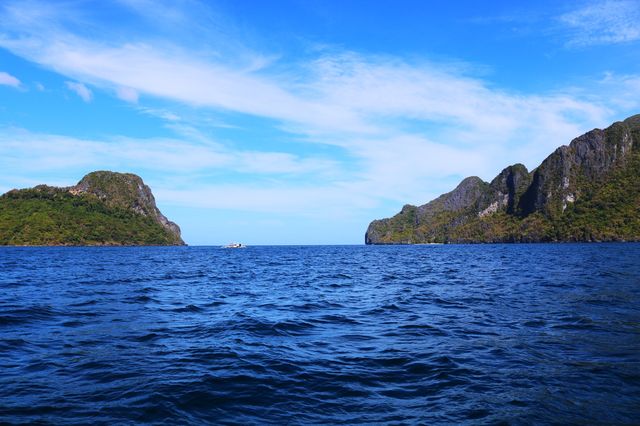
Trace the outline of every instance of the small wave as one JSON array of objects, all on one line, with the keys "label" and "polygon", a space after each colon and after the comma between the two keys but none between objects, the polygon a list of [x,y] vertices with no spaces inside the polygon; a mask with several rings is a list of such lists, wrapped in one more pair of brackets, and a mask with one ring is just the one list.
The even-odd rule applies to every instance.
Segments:
[{"label": "small wave", "polygon": [[134,297],[133,297],[127,300],[127,302],[132,303],[143,303],[158,302],[158,300],[154,298],[147,295],[142,295]]},{"label": "small wave", "polygon": [[75,303],[68,305],[72,307],[77,307],[92,306],[98,304],[98,301],[94,299],[92,299],[90,300]]},{"label": "small wave", "polygon": [[22,347],[28,344],[29,343],[25,340],[21,338],[15,338],[11,339],[0,339],[0,350],[4,350],[8,351],[17,349],[18,348]]},{"label": "small wave", "polygon": [[446,300],[441,298],[434,298],[433,303],[441,307],[446,308],[467,308],[467,306],[459,302],[455,301]]},{"label": "small wave", "polygon": [[158,339],[160,337],[159,334],[155,333],[150,333],[139,336],[134,336],[129,339],[136,342],[146,342]]},{"label": "small wave", "polygon": [[272,328],[282,335],[302,335],[307,333],[307,331],[316,327],[311,323],[303,321],[284,321],[273,324]]},{"label": "small wave", "polygon": [[50,306],[46,305],[36,305],[26,308],[22,308],[6,309],[0,317],[0,325],[14,325],[27,323],[37,321],[42,321],[54,318],[60,314]]},{"label": "small wave", "polygon": [[328,314],[314,320],[314,321],[319,323],[338,324],[352,324],[350,325],[360,324],[360,322],[352,318],[348,317],[344,315],[334,314]]},{"label": "small wave", "polygon": [[229,303],[223,300],[217,300],[208,303],[203,306],[208,307],[217,307],[227,304]]},{"label": "small wave", "polygon": [[340,336],[341,338],[346,340],[349,341],[366,341],[377,340],[378,338],[379,337],[363,334],[345,334]]},{"label": "small wave", "polygon": [[592,319],[585,317],[578,317],[572,316],[570,317],[559,318],[560,323],[552,324],[550,328],[559,329],[571,329],[578,330],[595,329],[596,325]]},{"label": "small wave", "polygon": [[61,324],[64,327],[77,327],[83,325],[84,323],[80,321],[74,320],[70,321],[66,321]]},{"label": "small wave", "polygon": [[486,409],[471,409],[463,412],[463,416],[470,420],[478,420],[486,417],[490,415],[491,413],[492,412]]},{"label": "small wave", "polygon": [[426,324],[405,324],[398,327],[405,333],[409,335],[416,336],[446,336],[449,334],[441,329],[437,327]]},{"label": "small wave", "polygon": [[540,327],[544,327],[546,325],[546,321],[542,320],[528,320],[523,323],[524,326],[529,327],[536,328]]},{"label": "small wave", "polygon": [[191,304],[184,307],[178,308],[172,310],[173,312],[184,313],[197,313],[205,311],[203,310],[205,309],[199,307]]}]

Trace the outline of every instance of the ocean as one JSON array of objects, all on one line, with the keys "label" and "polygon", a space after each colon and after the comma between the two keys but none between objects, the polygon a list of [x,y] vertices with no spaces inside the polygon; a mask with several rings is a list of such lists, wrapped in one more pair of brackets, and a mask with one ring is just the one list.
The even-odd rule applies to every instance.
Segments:
[{"label": "ocean", "polygon": [[640,243],[603,244],[457,245],[423,246],[264,246],[233,250],[214,247],[120,247],[0,248],[0,423],[17,424],[362,424],[638,424],[640,420]]}]

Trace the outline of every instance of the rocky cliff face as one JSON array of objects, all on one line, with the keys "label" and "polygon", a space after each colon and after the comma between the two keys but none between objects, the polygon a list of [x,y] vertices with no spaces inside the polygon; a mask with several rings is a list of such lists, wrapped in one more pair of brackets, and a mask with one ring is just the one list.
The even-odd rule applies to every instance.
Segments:
[{"label": "rocky cliff face", "polygon": [[97,171],[88,174],[82,178],[78,184],[68,189],[72,195],[92,194],[111,207],[128,209],[146,217],[150,217],[181,241],[179,226],[165,217],[156,206],[155,199],[150,189],[139,176],[129,173],[119,173],[107,171]]},{"label": "rocky cliff face", "polygon": [[545,160],[535,171],[533,175],[533,183],[528,189],[520,201],[520,210],[526,215],[540,210],[547,215],[556,217],[562,214],[568,205],[584,195],[583,191],[585,183],[601,181],[614,168],[623,166],[633,148],[633,131],[632,118],[624,122],[614,124],[606,130],[595,129],[573,140],[569,146],[563,146],[559,148]]},{"label": "rocky cliff face", "polygon": [[158,209],[150,189],[137,175],[102,171],[87,174],[76,186],[61,188],[39,185],[32,189],[12,190],[0,197],[0,245],[184,245],[178,225],[168,220]]},{"label": "rocky cliff face", "polygon": [[[391,218],[373,221],[365,234],[365,243],[370,244],[449,242],[541,241],[622,240],[640,240],[640,224],[637,219],[640,213],[640,162],[638,146],[640,142],[640,114],[617,123],[604,130],[595,129],[575,139],[567,146],[562,146],[544,160],[540,166],[530,173],[522,163],[507,167],[488,184],[476,177],[466,178],[455,190],[419,207],[406,205],[399,214]],[[607,205],[595,205],[597,201],[607,199]]]},{"label": "rocky cliff face", "polygon": [[479,216],[483,216],[494,213],[499,210],[505,209],[507,213],[512,214],[516,212],[516,207],[519,199],[529,186],[531,181],[531,177],[526,167],[522,163],[506,167],[490,184],[491,191],[488,199],[483,200],[483,205],[487,205],[484,210],[480,211]]}]

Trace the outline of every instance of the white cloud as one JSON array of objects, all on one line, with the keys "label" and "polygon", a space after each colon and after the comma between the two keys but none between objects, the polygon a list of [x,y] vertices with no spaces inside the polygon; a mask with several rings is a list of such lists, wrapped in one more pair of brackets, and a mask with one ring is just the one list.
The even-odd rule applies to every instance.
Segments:
[{"label": "white cloud", "polygon": [[[604,122],[606,110],[563,94],[529,96],[497,90],[481,80],[465,76],[448,66],[429,63],[407,63],[391,57],[365,57],[352,53],[324,56],[311,63],[281,67],[277,74],[270,74],[264,69],[238,68],[212,57],[204,57],[189,49],[160,43],[140,42],[121,44],[87,40],[61,29],[60,16],[48,20],[40,20],[37,27],[17,30],[21,37],[2,37],[0,44],[15,53],[71,77],[101,87],[110,87],[119,92],[125,87],[130,91],[129,99],[134,99],[133,93],[142,93],[191,105],[242,113],[279,120],[284,129],[312,137],[316,141],[338,144],[347,148],[352,145],[349,136],[364,137],[397,136],[405,133],[407,119],[422,122],[420,127],[428,128],[434,125],[468,129],[467,135],[482,135],[489,139],[499,137],[508,143],[515,134],[530,126],[535,128],[537,119],[548,121],[551,114],[557,124],[563,127],[568,123]],[[137,7],[145,2],[134,1],[129,3]],[[441,143],[451,144],[451,139]]]},{"label": "white cloud", "polygon": [[83,83],[67,81],[65,84],[68,89],[76,93],[82,100],[86,102],[90,102],[93,98],[93,94],[90,89],[86,87]]},{"label": "white cloud", "polygon": [[5,72],[0,72],[0,85],[5,85],[17,88],[21,86],[21,81],[12,75]]},{"label": "white cloud", "polygon": [[375,205],[375,199],[370,194],[366,194],[344,191],[339,186],[299,185],[266,185],[256,186],[236,184],[221,184],[217,185],[200,185],[190,188],[170,189],[160,188],[157,192],[159,197],[171,204],[199,208],[234,210],[262,213],[271,213],[290,214],[294,216],[325,219],[347,217],[351,216],[357,212]]},{"label": "white cloud", "polygon": [[560,22],[566,26],[571,31],[569,45],[577,46],[631,42],[640,39],[640,3],[636,0],[606,0],[591,3],[584,7],[565,14],[559,17]]},{"label": "white cloud", "polygon": [[97,168],[109,168],[114,169],[133,168],[178,175],[195,175],[207,171],[232,172],[240,174],[264,174],[268,175],[287,174],[302,175],[319,173],[324,176],[335,173],[336,163],[326,158],[318,157],[302,157],[287,153],[265,151],[231,150],[214,142],[204,144],[200,141],[192,141],[162,138],[140,139],[124,137],[114,137],[103,140],[87,140],[60,135],[33,133],[25,129],[3,128],[0,137],[0,158],[13,170],[41,171],[46,172],[54,170]]},{"label": "white cloud", "polygon": [[139,98],[139,96],[138,92],[134,89],[127,87],[120,87],[116,88],[116,94],[118,98],[127,102],[133,103],[137,103]]},{"label": "white cloud", "polygon": [[[237,72],[221,64],[204,61],[186,51],[174,52],[170,55],[160,52],[155,46],[138,44],[109,47],[63,35],[54,34],[49,38],[60,42],[41,43],[36,39],[26,43],[23,39],[0,41],[7,48],[66,75],[100,86],[126,87],[130,90],[184,103],[197,107],[207,107],[276,119],[280,121],[285,130],[310,136],[314,141],[339,145],[349,149],[354,135],[374,138],[404,135],[407,119],[423,123],[419,126],[427,129],[434,124],[455,129],[468,129],[467,136],[474,136],[459,142],[473,143],[482,137],[513,142],[512,136],[528,127],[537,128],[536,120],[552,118],[560,127],[567,123],[604,122],[605,109],[560,93],[543,96],[525,96],[503,92],[490,88],[483,81],[463,76],[432,64],[409,64],[382,57],[366,58],[353,54],[324,57],[301,69],[293,69],[290,74],[277,76]],[[549,143],[561,142],[560,135]],[[451,139],[441,142],[447,144],[456,142]]]},{"label": "white cloud", "polygon": [[608,72],[598,84],[608,93],[611,104],[620,109],[638,112],[636,111],[640,110],[640,75],[621,75]]},{"label": "white cloud", "polygon": [[177,114],[171,111],[165,109],[159,108],[154,108],[142,106],[138,106],[137,110],[142,113],[150,116],[159,118],[170,123],[173,123],[181,121],[181,117]]}]

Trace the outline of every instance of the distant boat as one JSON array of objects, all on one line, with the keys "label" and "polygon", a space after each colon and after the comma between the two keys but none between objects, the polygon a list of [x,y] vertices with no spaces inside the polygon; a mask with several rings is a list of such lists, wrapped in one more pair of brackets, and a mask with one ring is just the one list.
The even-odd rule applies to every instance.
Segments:
[{"label": "distant boat", "polygon": [[223,248],[232,249],[247,248],[247,246],[241,243],[231,243],[229,244],[221,247]]}]

